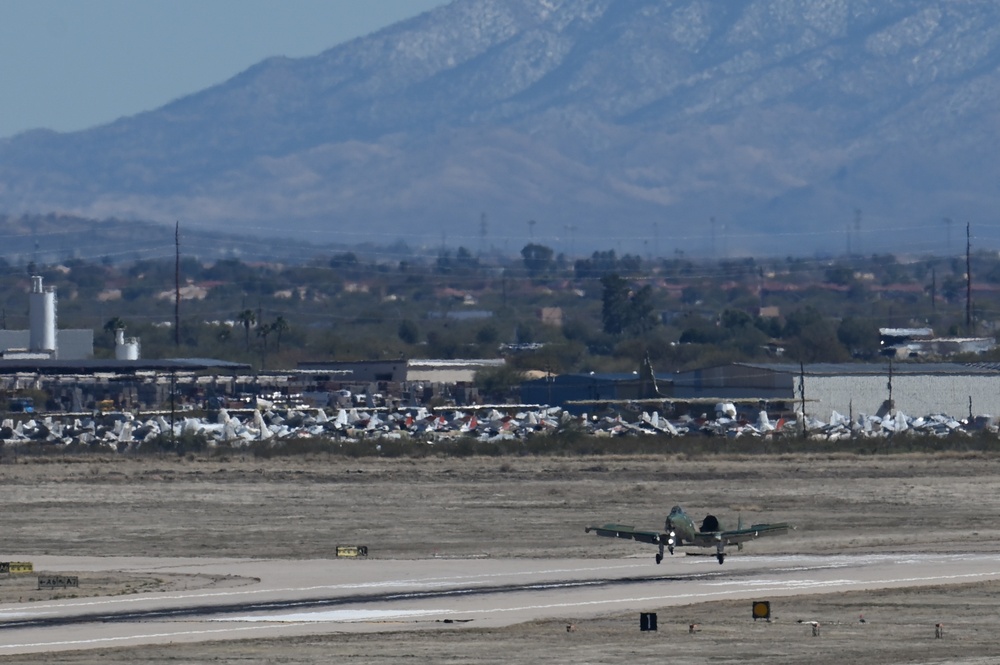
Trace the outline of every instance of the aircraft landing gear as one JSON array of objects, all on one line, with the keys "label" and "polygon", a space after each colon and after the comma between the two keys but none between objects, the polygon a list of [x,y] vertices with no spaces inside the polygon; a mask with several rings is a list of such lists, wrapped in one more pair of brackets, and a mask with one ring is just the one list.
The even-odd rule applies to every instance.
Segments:
[{"label": "aircraft landing gear", "polygon": [[725,554],[721,552],[718,552],[716,556],[719,564],[722,565],[724,562],[725,558]]},{"label": "aircraft landing gear", "polygon": [[662,539],[659,544],[659,551],[656,556],[655,559],[657,565],[661,564],[663,557],[664,547]]},{"label": "aircraft landing gear", "polygon": [[721,566],[724,562],[725,558],[724,547],[724,543],[720,541],[717,545],[717,549],[716,558]]}]

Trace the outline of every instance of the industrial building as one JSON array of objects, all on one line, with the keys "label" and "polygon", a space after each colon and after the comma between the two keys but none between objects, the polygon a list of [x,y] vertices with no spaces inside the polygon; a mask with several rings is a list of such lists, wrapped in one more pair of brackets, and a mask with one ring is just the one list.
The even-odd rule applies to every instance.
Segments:
[{"label": "industrial building", "polygon": [[996,349],[996,340],[991,337],[936,337],[931,328],[879,328],[881,355],[900,359],[933,358],[943,358],[959,354],[980,354]]},{"label": "industrial building", "polygon": [[479,401],[478,391],[473,385],[476,373],[483,369],[503,367],[506,362],[502,359],[400,359],[394,360],[300,362],[297,367],[298,373],[309,378],[308,392],[319,393],[346,390],[353,393],[378,394],[387,403],[416,404],[439,398],[456,404],[470,404]]},{"label": "industrial building", "polygon": [[777,364],[734,363],[679,373],[673,376],[674,397],[679,400],[700,398],[739,399],[753,398],[770,401],[804,402],[807,415],[827,421],[835,411],[841,414],[874,414],[889,410],[915,416],[946,414],[957,417],[972,415],[1000,415],[1000,371],[996,366],[943,363],[828,364]]},{"label": "industrial building", "polygon": [[48,397],[48,404],[35,404],[37,410],[77,412],[94,410],[99,402],[110,401],[116,409],[135,410],[161,409],[174,396],[176,401],[201,406],[208,397],[239,394],[242,385],[257,383],[249,365],[210,359],[114,360],[89,359],[81,361],[25,358],[21,359],[0,359],[0,394],[7,398],[23,394],[27,391],[45,393]]},{"label": "industrial building", "polygon": [[595,408],[594,402],[622,402],[632,400],[654,399],[658,397],[668,398],[672,393],[672,376],[657,375],[654,380],[638,373],[614,374],[581,373],[560,375],[530,380],[522,382],[520,399],[523,404],[542,404],[561,407],[572,413],[592,412]]},{"label": "industrial building", "polygon": [[371,383],[408,383],[419,382],[459,384],[473,382],[477,372],[485,368],[502,367],[506,362],[502,359],[400,359],[395,360],[299,362],[298,369],[313,372],[327,372],[342,376],[345,381],[358,384]]},{"label": "industrial building", "polygon": [[46,359],[83,360],[93,356],[94,340],[93,329],[71,329],[59,330],[57,324],[57,302],[55,288],[45,287],[41,276],[32,276],[29,297],[29,330],[0,330],[0,357],[7,359]]}]

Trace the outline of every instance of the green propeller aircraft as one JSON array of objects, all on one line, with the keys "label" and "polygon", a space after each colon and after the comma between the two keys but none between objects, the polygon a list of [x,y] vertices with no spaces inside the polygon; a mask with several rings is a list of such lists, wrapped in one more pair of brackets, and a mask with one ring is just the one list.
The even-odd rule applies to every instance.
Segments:
[{"label": "green propeller aircraft", "polygon": [[779,535],[785,534],[794,527],[786,523],[766,524],[755,524],[748,528],[742,528],[742,518],[736,530],[724,531],[715,515],[707,515],[697,530],[693,521],[680,506],[674,506],[665,521],[665,534],[656,531],[638,530],[632,526],[613,524],[586,527],[585,532],[595,531],[599,536],[627,539],[659,545],[659,551],[656,557],[656,564],[662,563],[665,547],[672,556],[676,547],[691,546],[716,548],[716,557],[720,565],[725,562],[725,546],[735,544],[741,551],[743,543],[762,536]]}]

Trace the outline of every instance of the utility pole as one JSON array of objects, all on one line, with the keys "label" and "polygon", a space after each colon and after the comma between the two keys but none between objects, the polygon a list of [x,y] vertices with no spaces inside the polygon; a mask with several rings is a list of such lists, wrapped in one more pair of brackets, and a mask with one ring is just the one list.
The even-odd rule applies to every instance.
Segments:
[{"label": "utility pole", "polygon": [[888,381],[887,385],[888,391],[888,395],[889,413],[894,414],[893,389],[893,364],[892,359],[890,356],[888,367]]},{"label": "utility pole", "polygon": [[863,249],[861,239],[861,225],[862,213],[861,209],[855,209],[854,227],[856,251],[858,255],[863,255]]},{"label": "utility pole", "polygon": [[806,413],[805,404],[806,404],[805,389],[805,384],[804,363],[800,361],[799,394],[800,392],[802,418],[801,433],[802,438],[805,438],[807,434]]},{"label": "utility pole", "polygon": [[932,308],[932,313],[936,313],[936,268],[932,268],[931,300]]},{"label": "utility pole", "polygon": [[179,220],[175,224],[175,304],[174,319],[175,347],[179,348],[180,344],[179,315],[180,307],[180,254],[179,231]]},{"label": "utility pole", "polygon": [[170,388],[170,431],[171,444],[174,452],[178,452],[177,445],[175,425],[176,417],[176,368],[171,367]]},{"label": "utility pole", "polygon": [[967,221],[966,228],[967,241],[966,254],[967,286],[966,319],[966,328],[967,332],[971,337],[972,331],[972,288],[971,265],[971,244],[970,225]]},{"label": "utility pole", "polygon": [[718,258],[716,250],[715,216],[711,216],[710,219],[710,231],[711,235],[710,239],[711,245],[711,258],[714,262]]},{"label": "utility pole", "polygon": [[569,255],[571,259],[575,257],[575,231],[577,230],[577,226],[572,224],[566,224],[565,228],[569,235]]}]

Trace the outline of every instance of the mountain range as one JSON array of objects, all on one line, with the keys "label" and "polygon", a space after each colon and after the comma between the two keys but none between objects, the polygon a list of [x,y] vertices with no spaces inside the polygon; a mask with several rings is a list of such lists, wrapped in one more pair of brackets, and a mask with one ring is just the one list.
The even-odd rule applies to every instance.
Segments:
[{"label": "mountain range", "polygon": [[323,243],[386,242],[516,251],[532,240],[576,255],[606,249],[665,255],[675,252],[724,255],[940,250],[951,241],[951,222],[970,222],[988,245],[1000,178],[997,131],[1000,118],[1000,4],[987,0],[459,0],[306,59],[268,58],[223,83],[150,111],[77,133],[32,130],[0,141],[0,212],[127,218]]}]

